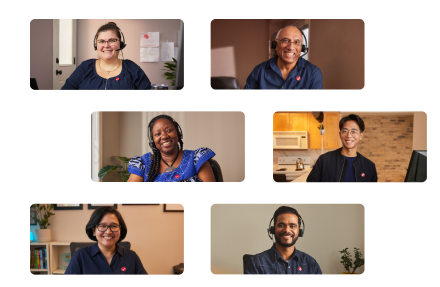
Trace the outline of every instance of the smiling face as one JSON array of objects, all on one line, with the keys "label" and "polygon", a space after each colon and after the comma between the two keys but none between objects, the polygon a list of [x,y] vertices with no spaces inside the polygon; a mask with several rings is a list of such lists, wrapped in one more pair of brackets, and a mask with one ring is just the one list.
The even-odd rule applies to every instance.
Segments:
[{"label": "smiling face", "polygon": [[[99,57],[100,58],[106,60],[110,60],[114,59],[118,57],[119,51],[115,51],[120,48],[120,41],[115,32],[111,30],[107,30],[99,33],[97,39],[97,49]],[[114,43],[110,44],[106,42],[103,44],[99,44],[99,41],[106,41],[110,40],[111,39],[115,39],[119,40]]]},{"label": "smiling face", "polygon": [[154,124],[152,130],[153,139],[156,147],[163,154],[175,154],[178,149],[178,133],[172,122],[167,119],[158,119]]},{"label": "smiling face", "polygon": [[275,234],[274,232],[276,243],[284,247],[289,247],[294,246],[298,238],[299,232],[298,217],[294,214],[288,213],[278,215],[275,225]]},{"label": "smiling face", "polygon": [[356,122],[357,121],[346,121],[343,125],[343,126],[339,133],[340,134],[340,138],[344,149],[357,151],[357,146],[359,142],[363,137],[363,133],[361,133],[360,128]]},{"label": "smiling face", "polygon": [[[110,227],[108,227],[106,231],[99,231],[99,227],[94,227],[93,232],[97,238],[98,244],[100,247],[109,248],[114,246],[118,241],[120,237],[120,230],[115,232],[116,231],[112,231]],[[107,225],[106,227],[102,228],[102,230],[106,228],[107,226],[115,226],[120,225],[119,221],[116,215],[111,213],[106,213],[102,218],[99,224],[100,225]]]},{"label": "smiling face", "polygon": [[[278,57],[278,59],[286,64],[293,64],[297,62],[301,54],[301,45],[297,46],[294,42],[300,41],[301,43],[303,42],[302,35],[299,29],[293,26],[289,26],[282,29],[279,34],[277,39],[277,43],[276,50]],[[286,39],[292,42],[289,44],[284,44],[281,40]]]}]

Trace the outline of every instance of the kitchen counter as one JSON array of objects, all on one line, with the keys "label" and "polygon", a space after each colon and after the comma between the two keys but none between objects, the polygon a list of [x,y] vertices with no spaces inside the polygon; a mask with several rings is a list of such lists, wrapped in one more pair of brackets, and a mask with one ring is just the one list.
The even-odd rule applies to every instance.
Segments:
[{"label": "kitchen counter", "polygon": [[311,171],[311,169],[310,169],[305,172],[307,173],[305,173],[294,180],[291,182],[307,182],[307,178]]}]

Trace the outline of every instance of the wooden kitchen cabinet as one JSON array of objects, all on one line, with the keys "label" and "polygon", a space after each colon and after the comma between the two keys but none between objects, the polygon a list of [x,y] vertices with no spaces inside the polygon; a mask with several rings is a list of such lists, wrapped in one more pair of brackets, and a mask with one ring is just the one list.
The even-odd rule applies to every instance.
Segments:
[{"label": "wooden kitchen cabinet", "polygon": [[289,119],[289,113],[274,113],[273,120],[273,131],[289,131],[290,126]]},{"label": "wooden kitchen cabinet", "polygon": [[307,113],[275,113],[273,117],[273,131],[307,131],[308,125],[308,118]]},{"label": "wooden kitchen cabinet", "polygon": [[330,113],[324,113],[324,126],[325,130],[324,139],[324,148],[327,149],[336,149],[340,147],[339,126],[340,117],[340,113],[338,112],[332,112]]}]

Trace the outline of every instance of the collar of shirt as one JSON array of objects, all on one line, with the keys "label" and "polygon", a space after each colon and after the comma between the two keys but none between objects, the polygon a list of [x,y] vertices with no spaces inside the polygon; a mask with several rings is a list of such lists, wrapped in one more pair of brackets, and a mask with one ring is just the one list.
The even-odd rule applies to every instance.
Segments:
[{"label": "collar of shirt", "polygon": [[[305,62],[303,58],[299,58],[295,66],[289,74],[285,81],[287,83],[291,78],[296,76],[296,75],[300,73],[298,72],[305,68],[304,66]],[[272,58],[267,62],[266,67],[268,70],[269,68],[271,69],[276,73],[283,79],[284,79],[282,75],[281,71],[277,64],[277,61],[278,57],[276,54],[276,56]]]},{"label": "collar of shirt", "polygon": [[274,243],[271,249],[272,254],[276,260],[280,260],[280,259],[286,263],[289,263],[292,259],[298,261],[299,259],[298,255],[300,251],[295,248],[294,251],[293,255],[289,261],[289,262],[288,262],[280,255],[275,246],[275,244]]},{"label": "collar of shirt", "polygon": [[[95,244],[91,246],[91,255],[94,257],[99,253],[103,254],[102,253],[99,248],[98,245],[99,244]],[[116,244],[116,250],[115,254],[118,253],[121,258],[124,254],[124,248],[122,247],[118,244]]]}]

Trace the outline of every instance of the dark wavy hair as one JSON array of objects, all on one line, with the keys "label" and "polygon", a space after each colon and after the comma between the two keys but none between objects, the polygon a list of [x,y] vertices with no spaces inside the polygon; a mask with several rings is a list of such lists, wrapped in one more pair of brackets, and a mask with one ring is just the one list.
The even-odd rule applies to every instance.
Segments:
[{"label": "dark wavy hair", "polygon": [[358,125],[360,129],[360,131],[362,134],[365,129],[364,121],[358,115],[354,114],[351,114],[347,116],[342,118],[339,123],[339,130],[342,130],[342,128],[345,122],[350,121],[355,121]]},{"label": "dark wavy hair", "polygon": [[108,22],[100,27],[96,33],[95,38],[96,40],[98,37],[99,33],[111,30],[112,31],[116,34],[120,42],[121,40],[121,34],[119,29],[115,22]]},{"label": "dark wavy hair", "polygon": [[152,158],[146,182],[153,182],[157,175],[159,171],[161,157],[161,153],[157,148],[154,141],[152,129],[156,121],[160,119],[166,119],[170,121],[174,126],[177,132],[178,137],[178,141],[180,146],[179,150],[183,150],[183,134],[180,126],[171,116],[165,115],[159,115],[151,120],[148,126],[148,131],[149,145],[152,150]]},{"label": "dark wavy hair", "polygon": [[301,217],[296,209],[286,206],[280,206],[275,212],[273,216],[274,222],[274,226],[276,226],[277,217],[282,214],[286,214],[288,213],[295,214],[298,218],[298,224],[300,229],[301,227]]},{"label": "dark wavy hair", "polygon": [[95,237],[93,233],[93,228],[97,226],[101,221],[104,216],[109,213],[113,214],[118,218],[119,224],[120,226],[121,224],[120,232],[120,236],[118,242],[118,243],[122,241],[126,237],[127,233],[127,227],[120,213],[115,208],[108,206],[102,206],[104,207],[100,207],[93,212],[89,221],[86,226],[86,233],[91,240],[96,241],[97,241],[96,235]]}]

